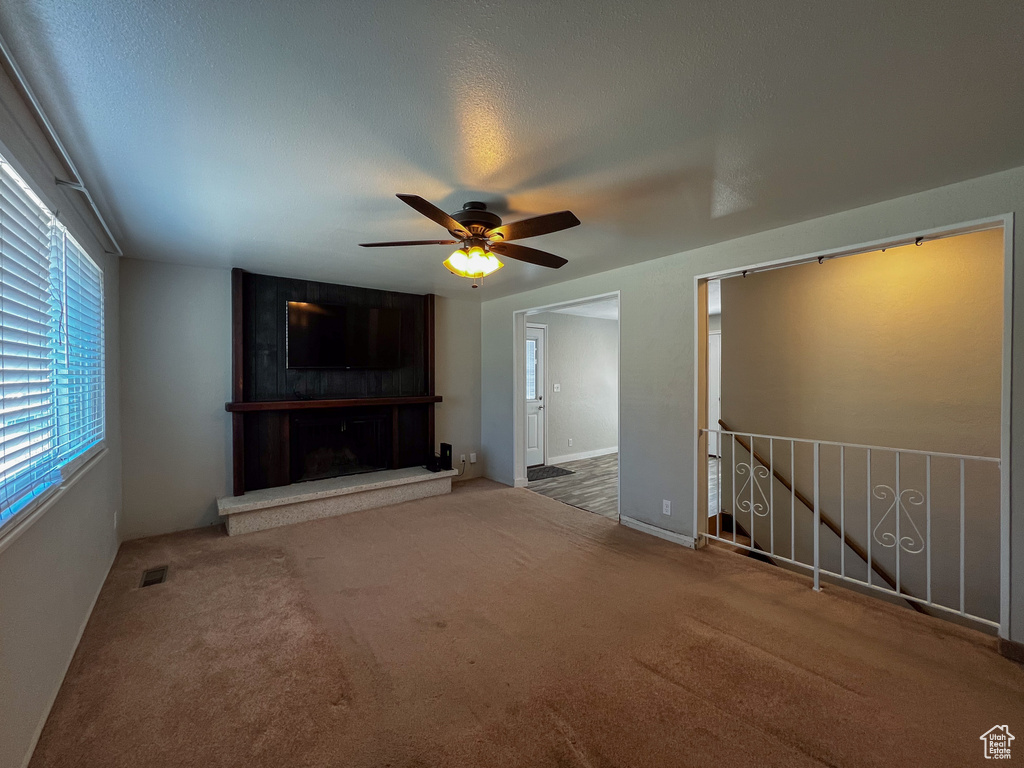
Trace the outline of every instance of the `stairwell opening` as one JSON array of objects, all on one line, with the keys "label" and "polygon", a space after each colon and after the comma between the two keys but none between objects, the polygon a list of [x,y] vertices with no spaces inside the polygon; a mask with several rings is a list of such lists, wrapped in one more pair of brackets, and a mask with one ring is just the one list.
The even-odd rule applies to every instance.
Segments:
[{"label": "stairwell opening", "polygon": [[699,428],[697,462],[698,510],[694,525],[702,543],[722,546],[810,576],[813,586],[839,585],[1006,637],[1008,629],[1008,322],[1008,290],[1012,267],[1005,220],[994,220],[706,276],[698,280],[697,401]]}]

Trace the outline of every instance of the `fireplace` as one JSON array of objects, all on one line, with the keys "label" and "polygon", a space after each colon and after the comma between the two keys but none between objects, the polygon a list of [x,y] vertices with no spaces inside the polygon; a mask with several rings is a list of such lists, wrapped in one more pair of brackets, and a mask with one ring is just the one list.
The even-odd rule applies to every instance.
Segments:
[{"label": "fireplace", "polygon": [[389,468],[392,451],[392,434],[389,409],[355,408],[351,409],[292,413],[290,419],[290,481],[294,483],[370,472]]},{"label": "fireplace", "polygon": [[[224,406],[232,415],[232,495],[325,478],[423,466],[434,454],[434,406],[443,400],[435,391],[434,360],[434,297],[254,274],[232,269],[232,400]],[[346,306],[361,310],[388,309],[401,314],[399,368],[288,368],[288,302]]]}]

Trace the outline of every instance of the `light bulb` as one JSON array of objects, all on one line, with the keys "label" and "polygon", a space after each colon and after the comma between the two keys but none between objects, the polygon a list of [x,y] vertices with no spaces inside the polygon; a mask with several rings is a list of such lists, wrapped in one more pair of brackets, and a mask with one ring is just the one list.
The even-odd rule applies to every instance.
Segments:
[{"label": "light bulb", "polygon": [[468,249],[461,248],[453,253],[444,263],[445,267],[454,274],[464,277],[475,279],[488,276],[504,266],[494,255],[488,252],[482,247],[477,244]]}]

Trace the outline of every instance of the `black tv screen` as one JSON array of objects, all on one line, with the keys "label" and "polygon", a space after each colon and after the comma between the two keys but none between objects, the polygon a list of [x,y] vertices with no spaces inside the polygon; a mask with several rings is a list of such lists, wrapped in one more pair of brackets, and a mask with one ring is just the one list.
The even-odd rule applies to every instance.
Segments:
[{"label": "black tv screen", "polygon": [[400,367],[401,312],[395,309],[298,302],[288,302],[287,362],[288,368],[391,369]]}]

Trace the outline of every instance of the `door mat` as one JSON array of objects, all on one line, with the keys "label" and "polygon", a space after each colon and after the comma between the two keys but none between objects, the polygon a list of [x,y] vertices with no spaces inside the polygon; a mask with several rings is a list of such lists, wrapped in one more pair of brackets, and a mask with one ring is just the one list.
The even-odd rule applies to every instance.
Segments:
[{"label": "door mat", "polygon": [[528,481],[533,481],[558,477],[574,474],[573,470],[569,470],[556,466],[538,466],[536,467],[528,468]]}]

